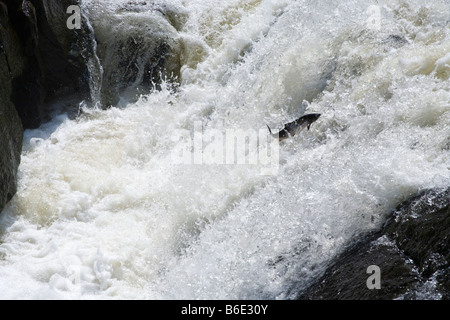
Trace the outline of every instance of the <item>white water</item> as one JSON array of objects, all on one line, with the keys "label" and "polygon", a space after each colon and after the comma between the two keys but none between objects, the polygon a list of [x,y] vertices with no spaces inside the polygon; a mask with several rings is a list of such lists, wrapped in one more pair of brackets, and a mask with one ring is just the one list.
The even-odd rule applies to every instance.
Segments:
[{"label": "white water", "polygon": [[[165,88],[142,96],[137,102],[104,111],[88,110],[74,121],[61,114],[39,129],[27,131],[20,169],[19,191],[1,216],[0,263],[0,298],[79,299],[186,299],[288,299],[324,270],[324,265],[360,233],[379,227],[387,213],[400,202],[423,188],[446,186],[450,183],[450,37],[448,1],[378,1],[333,1],[225,0],[215,1],[193,0],[185,1],[168,0],[147,6],[170,6],[184,22],[175,33],[183,48],[181,54],[181,85],[176,93]],[[171,155],[175,146],[171,133],[178,129],[193,130],[195,121],[202,121],[205,129],[261,129],[267,123],[274,129],[306,112],[322,112],[321,117],[310,129],[280,144],[280,166],[276,175],[263,176],[257,167],[248,165],[181,165],[173,163]],[[94,23],[108,24],[108,14],[131,1],[91,1],[89,5]],[[148,11],[139,10],[121,18],[145,21]]]}]

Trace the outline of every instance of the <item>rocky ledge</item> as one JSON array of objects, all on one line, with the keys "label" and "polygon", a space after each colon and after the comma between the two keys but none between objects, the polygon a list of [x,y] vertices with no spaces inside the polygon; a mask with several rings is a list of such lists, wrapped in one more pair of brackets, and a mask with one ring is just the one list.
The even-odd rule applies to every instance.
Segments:
[{"label": "rocky ledge", "polygon": [[[392,214],[381,230],[367,235],[343,251],[330,265],[324,275],[299,294],[298,299],[359,300],[363,299],[378,300],[407,299],[431,300],[450,299],[450,282],[449,273],[450,251],[450,188],[442,190],[427,190],[400,205]],[[371,278],[374,273],[368,269],[369,265],[379,267],[379,288],[374,287]]]}]

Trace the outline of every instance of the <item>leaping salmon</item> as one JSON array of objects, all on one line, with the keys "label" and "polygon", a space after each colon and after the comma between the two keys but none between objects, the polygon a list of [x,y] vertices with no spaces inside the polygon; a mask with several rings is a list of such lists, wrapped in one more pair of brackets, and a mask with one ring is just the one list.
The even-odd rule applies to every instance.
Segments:
[{"label": "leaping salmon", "polygon": [[273,134],[269,126],[267,126],[272,137],[277,138],[281,141],[293,136],[305,128],[310,129],[311,124],[319,118],[321,114],[315,113],[311,113],[313,114],[308,114],[303,116],[292,122],[285,124],[284,128],[277,133]]}]

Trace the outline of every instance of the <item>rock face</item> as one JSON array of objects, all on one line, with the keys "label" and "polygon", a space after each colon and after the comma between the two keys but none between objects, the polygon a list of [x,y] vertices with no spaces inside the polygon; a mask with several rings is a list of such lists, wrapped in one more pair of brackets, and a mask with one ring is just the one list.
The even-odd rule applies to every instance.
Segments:
[{"label": "rock face", "polygon": [[[299,295],[297,299],[356,299],[450,299],[450,289],[449,267],[450,259],[450,188],[443,190],[429,190],[400,205],[380,231],[368,235],[360,241],[346,249],[338,258],[334,260],[322,277]],[[371,273],[367,273],[367,268],[372,265],[380,267],[380,289],[368,289],[367,280],[371,277]]]},{"label": "rock face", "polygon": [[95,54],[92,43],[94,38],[86,23],[82,23],[82,29],[69,29],[66,22],[69,16],[66,11],[70,5],[79,5],[79,0],[0,0],[0,134],[0,182],[0,212],[4,205],[15,193],[17,168],[19,164],[23,133],[23,129],[35,128],[47,120],[52,111],[52,103],[60,99],[67,101],[88,99],[93,95],[92,78],[100,67],[93,64]]},{"label": "rock face", "polygon": [[17,170],[20,160],[20,156],[23,134],[23,130],[21,121],[15,107],[10,98],[13,90],[12,80],[23,72],[24,61],[22,52],[20,49],[19,40],[15,34],[9,20],[7,7],[5,3],[0,2],[0,102],[0,211],[16,192],[16,178]]},{"label": "rock face", "polygon": [[16,76],[21,73],[23,62],[19,59],[9,62],[8,56],[19,55],[14,51],[18,48],[17,40],[13,35],[8,19],[6,5],[0,1],[0,84],[0,147],[0,211],[16,192],[16,176],[17,170],[20,160],[21,145],[23,136],[23,131],[20,119],[14,105],[10,100],[12,89],[12,79]]},{"label": "rock face", "polygon": [[10,63],[14,63],[16,59],[22,60],[22,72],[13,79],[11,100],[15,105],[23,124],[24,128],[36,128],[44,121],[49,120],[51,102],[60,97],[74,96],[78,98],[86,96],[89,92],[89,71],[88,67],[89,53],[82,50],[89,50],[90,46],[83,47],[84,43],[79,43],[88,37],[88,29],[80,30],[67,28],[66,22],[69,16],[66,11],[69,6],[80,4],[75,0],[64,0],[60,1],[52,0],[15,0],[6,2],[9,15],[9,23],[15,34],[18,44],[17,50],[22,54],[18,56],[9,56]]}]

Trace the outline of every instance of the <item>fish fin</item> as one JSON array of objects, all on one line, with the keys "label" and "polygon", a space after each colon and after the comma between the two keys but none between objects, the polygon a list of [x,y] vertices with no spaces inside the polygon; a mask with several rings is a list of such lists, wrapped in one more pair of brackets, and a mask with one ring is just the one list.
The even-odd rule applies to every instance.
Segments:
[{"label": "fish fin", "polygon": [[308,124],[307,129],[310,130],[311,124]]},{"label": "fish fin", "polygon": [[268,129],[270,134],[272,135],[272,132],[269,126],[266,124],[266,125]]}]

